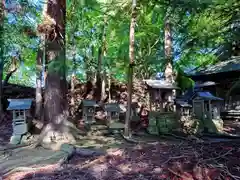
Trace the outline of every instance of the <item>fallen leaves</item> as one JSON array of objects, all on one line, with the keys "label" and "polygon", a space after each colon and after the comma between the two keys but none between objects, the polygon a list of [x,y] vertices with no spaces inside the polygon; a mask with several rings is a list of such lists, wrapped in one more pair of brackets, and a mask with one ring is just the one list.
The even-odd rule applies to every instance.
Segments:
[{"label": "fallen leaves", "polygon": [[217,143],[202,144],[200,143],[182,143],[170,145],[171,144],[155,143],[142,143],[137,145],[125,146],[125,148],[112,148],[107,150],[104,155],[81,156],[81,153],[76,153],[68,163],[61,166],[51,165],[53,166],[37,168],[37,170],[25,172],[19,172],[12,174],[5,180],[18,179],[36,179],[40,180],[47,179],[61,179],[65,180],[78,179],[95,180],[99,179],[106,180],[128,180],[132,179],[139,180],[162,180],[166,179],[177,180],[211,180],[219,178],[220,179],[231,179],[240,180],[240,166],[239,162],[240,158],[239,142],[219,142]]}]

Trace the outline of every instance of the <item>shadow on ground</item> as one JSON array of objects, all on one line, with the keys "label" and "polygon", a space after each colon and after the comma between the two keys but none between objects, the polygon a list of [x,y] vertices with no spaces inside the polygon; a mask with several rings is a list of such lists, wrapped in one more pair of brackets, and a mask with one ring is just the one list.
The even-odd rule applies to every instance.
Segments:
[{"label": "shadow on ground", "polygon": [[240,154],[238,142],[226,142],[222,143],[200,144],[191,144],[165,145],[160,143],[150,144],[140,144],[130,147],[109,149],[105,155],[90,157],[83,157],[75,154],[69,162],[59,167],[53,168],[48,168],[44,170],[34,171],[26,173],[16,173],[8,177],[9,180],[20,180],[37,179],[41,180],[50,179],[62,179],[101,180],[126,180],[130,179],[141,180],[151,180],[172,179],[181,180],[226,179],[238,179],[240,175],[240,166],[239,162],[240,158]]}]

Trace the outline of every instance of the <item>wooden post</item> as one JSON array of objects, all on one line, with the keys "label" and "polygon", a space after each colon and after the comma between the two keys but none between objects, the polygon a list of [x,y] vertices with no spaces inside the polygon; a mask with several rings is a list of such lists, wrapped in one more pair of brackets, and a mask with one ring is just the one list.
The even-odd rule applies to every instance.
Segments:
[{"label": "wooden post", "polygon": [[26,120],[26,115],[25,110],[23,110],[24,114],[24,119],[25,123],[27,123]]},{"label": "wooden post", "polygon": [[149,103],[150,111],[152,111],[152,96],[151,91],[150,89],[148,93],[149,95]]},{"label": "wooden post", "polygon": [[173,112],[176,112],[176,106],[174,102],[176,99],[176,89],[173,89],[172,92],[173,96],[172,94],[173,107]]},{"label": "wooden post", "polygon": [[15,119],[15,110],[12,111],[13,118],[11,119]]},{"label": "wooden post", "polygon": [[209,113],[208,111],[209,115],[210,120],[212,120],[212,109],[211,100],[208,101],[209,105]]},{"label": "wooden post", "polygon": [[205,120],[205,115],[204,111],[205,113],[204,106],[204,101],[201,102],[202,108],[202,113],[201,111],[202,117],[202,119]]}]

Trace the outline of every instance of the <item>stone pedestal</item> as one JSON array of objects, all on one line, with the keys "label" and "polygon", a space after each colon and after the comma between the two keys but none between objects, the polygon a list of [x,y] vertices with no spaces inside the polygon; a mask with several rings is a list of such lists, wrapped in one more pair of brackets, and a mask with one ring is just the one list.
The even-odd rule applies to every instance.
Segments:
[{"label": "stone pedestal", "polygon": [[176,113],[169,112],[165,113],[157,112],[150,112],[149,119],[149,125],[148,129],[149,133],[154,134],[164,134],[169,133],[175,129],[176,129],[180,126],[179,125],[177,118]]}]

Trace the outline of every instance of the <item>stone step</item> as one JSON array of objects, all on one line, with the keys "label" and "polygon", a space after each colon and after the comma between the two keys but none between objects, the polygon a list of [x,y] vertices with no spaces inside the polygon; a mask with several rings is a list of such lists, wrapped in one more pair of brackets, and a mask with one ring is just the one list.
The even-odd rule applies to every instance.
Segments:
[{"label": "stone step", "polygon": [[104,125],[91,125],[90,127],[90,131],[93,131],[98,130],[96,131],[100,130],[104,130],[108,128],[108,126]]}]

